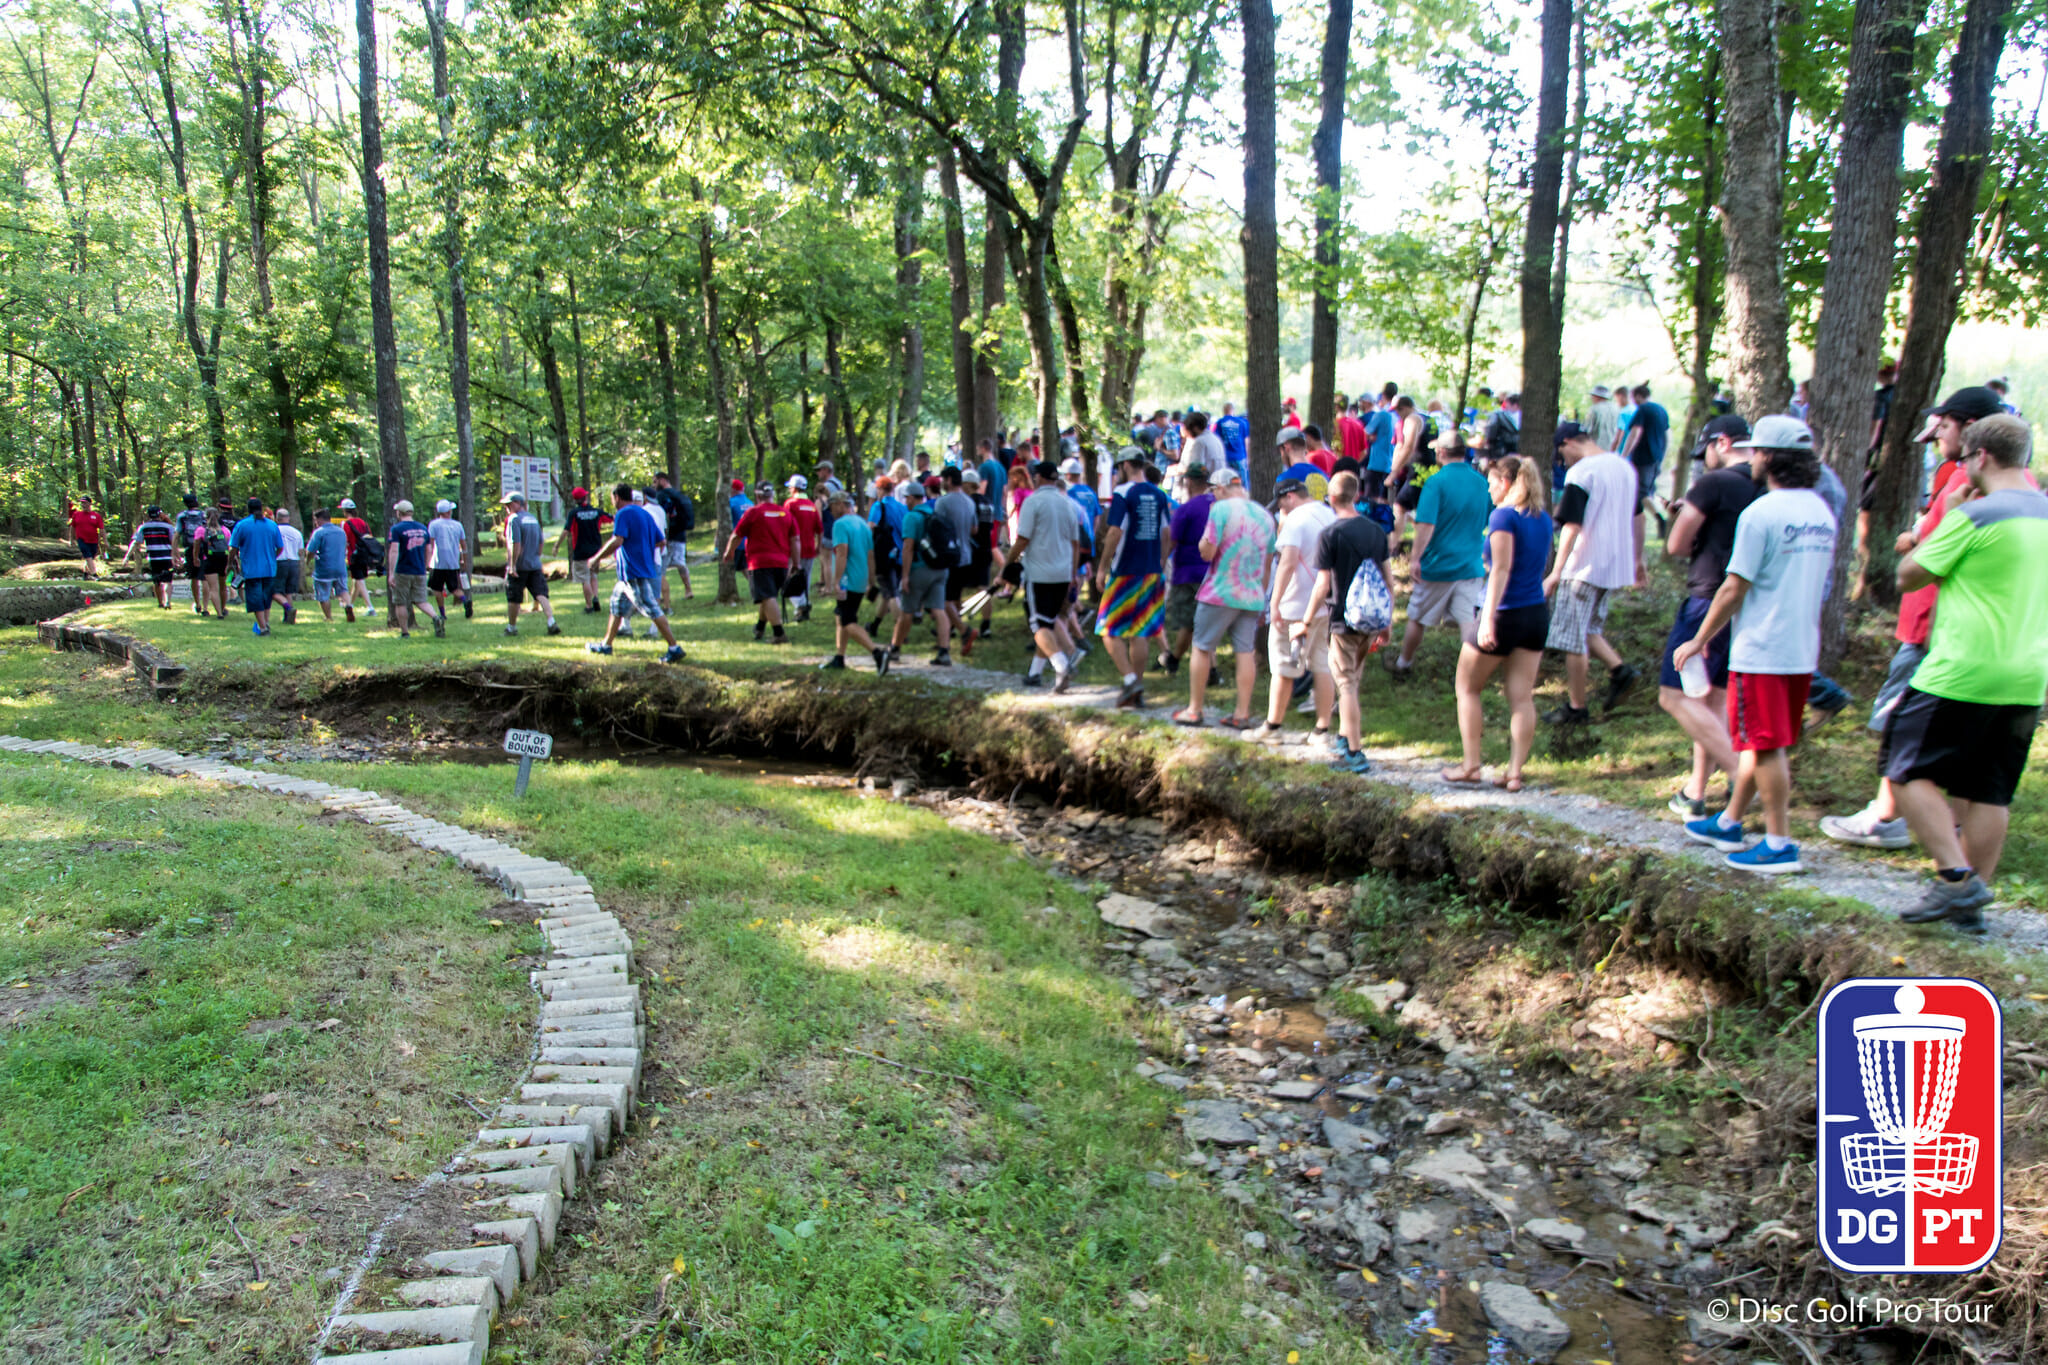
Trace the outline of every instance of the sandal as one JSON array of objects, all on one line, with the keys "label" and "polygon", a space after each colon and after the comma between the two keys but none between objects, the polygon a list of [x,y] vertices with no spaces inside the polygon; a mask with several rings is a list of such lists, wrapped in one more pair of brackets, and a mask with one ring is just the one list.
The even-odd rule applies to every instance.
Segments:
[{"label": "sandal", "polygon": [[1241,718],[1233,715],[1229,715],[1218,719],[1217,725],[1234,730],[1242,731],[1253,727],[1254,723],[1249,716]]},{"label": "sandal", "polygon": [[1441,770],[1439,776],[1445,782],[1457,785],[1477,785],[1482,779],[1481,773],[1458,769],[1445,768]]},{"label": "sandal", "polygon": [[1206,724],[1203,715],[1185,710],[1174,712],[1171,718],[1175,724],[1187,727],[1198,727]]},{"label": "sandal", "polygon": [[1524,782],[1521,777],[1504,774],[1494,779],[1492,785],[1512,794],[1521,792],[1524,788]]}]

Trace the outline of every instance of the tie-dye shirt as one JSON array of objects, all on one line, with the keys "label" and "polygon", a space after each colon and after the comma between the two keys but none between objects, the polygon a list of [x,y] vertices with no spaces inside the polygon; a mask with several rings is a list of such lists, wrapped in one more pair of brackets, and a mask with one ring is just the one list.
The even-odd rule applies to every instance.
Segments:
[{"label": "tie-dye shirt", "polygon": [[1213,540],[1220,547],[1197,594],[1198,602],[1244,610],[1256,610],[1265,606],[1268,568],[1276,540],[1276,525],[1269,512],[1243,497],[1219,498],[1210,509],[1205,539]]}]

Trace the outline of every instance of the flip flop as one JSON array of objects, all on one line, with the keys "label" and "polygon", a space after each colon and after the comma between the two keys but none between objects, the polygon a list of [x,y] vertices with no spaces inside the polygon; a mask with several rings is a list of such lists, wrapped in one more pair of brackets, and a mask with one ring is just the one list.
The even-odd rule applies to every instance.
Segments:
[{"label": "flip flop", "polygon": [[1446,768],[1441,770],[1439,776],[1445,782],[1457,785],[1476,785],[1481,782],[1482,778],[1481,774]]},{"label": "flip flop", "polygon": [[1178,711],[1173,714],[1172,719],[1176,725],[1188,727],[1198,727],[1205,724],[1204,716],[1198,715],[1192,715],[1186,711]]},{"label": "flip flop", "polygon": [[1234,716],[1226,716],[1218,719],[1217,725],[1230,729],[1242,731],[1251,728],[1256,723],[1248,717],[1240,719]]}]

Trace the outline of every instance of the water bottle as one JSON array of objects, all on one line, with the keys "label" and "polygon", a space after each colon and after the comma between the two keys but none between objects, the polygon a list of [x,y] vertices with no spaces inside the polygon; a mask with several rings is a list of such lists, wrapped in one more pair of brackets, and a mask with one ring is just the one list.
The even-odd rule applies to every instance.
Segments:
[{"label": "water bottle", "polygon": [[1711,690],[1711,682],[1703,655],[1695,655],[1687,660],[1679,670],[1683,691],[1689,698],[1705,698]]}]

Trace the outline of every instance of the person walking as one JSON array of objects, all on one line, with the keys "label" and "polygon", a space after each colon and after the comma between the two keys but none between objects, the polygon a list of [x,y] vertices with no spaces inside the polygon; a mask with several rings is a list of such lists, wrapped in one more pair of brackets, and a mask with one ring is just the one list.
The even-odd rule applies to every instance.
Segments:
[{"label": "person walking", "polygon": [[817,506],[810,497],[808,480],[803,475],[791,475],[787,481],[783,505],[791,517],[794,529],[793,558],[786,590],[787,599],[795,608],[795,622],[802,623],[810,619],[811,567],[820,552],[823,530],[822,519]]},{"label": "person walking", "polygon": [[427,586],[434,605],[434,630],[437,637],[444,636],[448,619],[448,603],[451,596],[458,598],[465,611],[466,619],[472,615],[472,608],[464,581],[463,560],[466,536],[462,523],[456,516],[457,506],[452,500],[437,500],[434,517],[427,525],[430,547]]},{"label": "person walking", "polygon": [[1612,392],[1608,386],[1596,383],[1589,392],[1591,400],[1584,425],[1600,449],[1607,451],[1618,451],[1621,440],[1619,407],[1613,401]]},{"label": "person walking", "polygon": [[1123,683],[1117,704],[1120,708],[1138,708],[1144,705],[1142,675],[1150,645],[1139,642],[1155,640],[1164,632],[1166,593],[1164,572],[1173,547],[1170,523],[1172,503],[1165,493],[1147,478],[1149,459],[1138,446],[1127,446],[1120,452],[1115,474],[1124,481],[1115,489],[1105,515],[1101,560],[1097,570],[1097,592],[1103,603],[1097,628]]},{"label": "person walking", "polygon": [[662,661],[673,665],[686,657],[675,636],[661,600],[663,571],[661,548],[665,540],[660,521],[629,482],[615,484],[611,535],[598,550],[597,563],[610,556],[615,566],[617,580],[609,599],[609,618],[603,640],[586,642],[587,652],[608,657],[632,613],[645,615],[668,647]]},{"label": "person walking", "polygon": [[1509,711],[1510,752],[1508,765],[1494,784],[1512,793],[1521,791],[1537,724],[1534,691],[1550,626],[1544,575],[1555,528],[1544,504],[1548,475],[1533,458],[1508,456],[1495,460],[1487,476],[1492,507],[1486,523],[1484,552],[1485,586],[1471,636],[1462,644],[1455,686],[1462,751],[1461,766],[1443,769],[1441,776],[1452,784],[1476,784],[1483,775],[1483,691],[1494,674],[1501,673]]},{"label": "person walking", "polygon": [[199,565],[199,577],[195,585],[204,607],[211,607],[223,620],[227,617],[226,580],[230,551],[228,530],[222,525],[222,517],[217,507],[204,510],[204,519],[196,534],[193,552],[195,563]]},{"label": "person walking", "polygon": [[951,625],[945,590],[956,563],[952,539],[953,523],[931,506],[924,484],[914,478],[905,484],[906,508],[903,523],[902,559],[897,586],[899,609],[892,629],[891,656],[899,654],[913,624],[929,614],[937,636],[937,650],[930,662],[933,667],[951,667]]},{"label": "person walking", "polygon": [[878,676],[887,676],[890,650],[877,645],[859,621],[860,606],[877,570],[871,528],[861,517],[852,514],[851,499],[843,489],[837,489],[827,498],[831,519],[831,537],[823,570],[824,580],[834,600],[835,653],[820,665],[821,670],[845,670],[847,640],[856,640],[873,658]]},{"label": "person walking", "polygon": [[275,512],[275,522],[283,545],[278,555],[273,587],[273,607],[281,605],[286,625],[296,623],[295,597],[304,592],[303,573],[304,536],[294,524],[292,510],[280,505]]},{"label": "person walking", "polygon": [[561,629],[553,612],[542,556],[542,529],[538,520],[528,510],[527,501],[523,494],[515,493],[505,499],[506,518],[500,535],[508,556],[506,587],[508,606],[508,623],[503,631],[506,636],[518,636],[518,620],[525,597],[532,596],[535,607],[545,612],[546,633],[551,636],[561,635]]},{"label": "person walking", "polygon": [[1712,418],[1702,431],[1700,453],[1706,472],[1693,482],[1668,532],[1665,550],[1673,558],[1686,560],[1688,596],[1681,601],[1667,639],[1660,670],[1658,703],[1692,741],[1693,771],[1669,803],[1672,811],[1691,821],[1708,815],[1707,785],[1717,769],[1733,781],[1737,763],[1726,723],[1729,633],[1725,628],[1710,641],[1702,659],[1709,690],[1696,698],[1687,692],[1674,660],[1677,648],[1695,635],[1725,577],[1740,514],[1765,491],[1753,477],[1750,448],[1736,444],[1750,439],[1750,424],[1737,414]]},{"label": "person walking", "polygon": [[948,463],[941,471],[941,492],[931,504],[931,514],[945,520],[953,547],[953,562],[948,568],[944,607],[951,633],[961,641],[963,654],[971,654],[973,630],[966,625],[960,609],[963,602],[973,594],[973,549],[978,523],[978,515],[973,496],[965,489],[968,470]]},{"label": "person walking", "polygon": [[341,524],[347,539],[350,608],[346,619],[354,621],[353,605],[359,594],[366,617],[375,617],[377,609],[367,587],[367,578],[375,557],[367,543],[371,538],[371,526],[359,515],[355,501],[344,497],[338,506],[344,515]]},{"label": "person walking", "polygon": [[1182,466],[1181,476],[1187,497],[1174,509],[1169,526],[1172,545],[1170,579],[1165,610],[1164,654],[1160,662],[1163,670],[1171,677],[1191,651],[1198,592],[1208,567],[1198,546],[1216,497],[1211,490],[1211,470],[1226,467],[1192,462]]},{"label": "person walking", "polygon": [[1640,581],[1639,546],[1633,535],[1639,497],[1638,472],[1621,456],[1601,450],[1579,423],[1563,422],[1556,431],[1553,445],[1568,469],[1556,514],[1557,552],[1545,584],[1545,595],[1552,605],[1547,647],[1566,655],[1567,703],[1546,718],[1555,724],[1589,723],[1589,656],[1599,659],[1609,670],[1604,707],[1610,710],[1637,680],[1637,671],[1623,661],[1605,637],[1604,626],[1613,594]]},{"label": "person walking", "polygon": [[332,622],[333,602],[337,596],[341,598],[348,622],[355,619],[348,578],[347,535],[343,529],[332,521],[330,512],[323,507],[314,513],[315,527],[305,546],[305,558],[310,562],[313,594],[325,620]]},{"label": "person walking", "polygon": [[1646,536],[1646,514],[1655,513],[1661,527],[1665,519],[1657,509],[1656,487],[1667,450],[1670,422],[1667,409],[1652,400],[1650,385],[1638,383],[1632,391],[1635,405],[1624,440],[1623,454],[1637,472],[1639,502],[1633,533],[1639,572],[1638,583],[1643,581],[1640,571]]},{"label": "person walking", "polygon": [[253,617],[252,634],[262,638],[270,633],[271,592],[279,554],[284,544],[277,526],[264,515],[262,498],[253,496],[248,499],[248,515],[237,521],[229,540],[229,555],[242,581],[245,607]]},{"label": "person walking", "polygon": [[175,527],[164,519],[161,507],[153,504],[146,509],[145,519],[137,525],[119,567],[125,571],[132,560],[138,547],[142,548],[154,595],[160,609],[169,610],[176,564]]},{"label": "person walking", "polygon": [[182,495],[183,505],[174,522],[176,543],[182,553],[194,613],[203,616],[206,612],[203,584],[204,577],[203,556],[198,551],[199,534],[205,525],[205,514],[195,493],[188,492]]},{"label": "person walking", "polygon": [[1899,916],[1908,923],[1946,922],[1964,932],[1981,933],[2008,827],[2011,801],[2024,771],[2048,684],[2048,595],[2041,592],[2041,566],[2048,561],[2048,499],[2029,482],[2031,431],[2024,419],[2004,412],[1974,421],[1963,433],[1962,466],[1968,485],[1937,530],[1905,554],[1898,569],[1898,587],[1904,593],[1939,584],[1940,600],[1927,653],[1887,721],[1879,762],[1913,834],[1933,860],[1936,875],[1921,903]]},{"label": "person walking", "polygon": [[1273,570],[1269,609],[1268,658],[1270,678],[1267,720],[1255,736],[1268,739],[1283,733],[1286,710],[1304,677],[1311,679],[1316,737],[1328,740],[1334,691],[1329,671],[1329,619],[1327,607],[1318,615],[1309,611],[1316,578],[1321,569],[1320,550],[1322,534],[1336,519],[1328,505],[1313,498],[1302,481],[1283,478],[1276,487],[1276,504],[1280,513],[1277,538],[1278,556]]},{"label": "person walking", "polygon": [[1083,554],[1080,507],[1065,493],[1058,464],[1043,459],[1031,467],[1036,487],[1017,511],[1012,556],[1005,572],[1006,581],[1015,581],[1024,593],[1028,627],[1033,636],[1034,652],[1024,680],[1026,687],[1041,686],[1048,663],[1054,672],[1054,692],[1067,692],[1078,657],[1078,643],[1065,621]]},{"label": "person walking", "polygon": [[[686,536],[695,529],[696,515],[693,501],[686,492],[676,487],[666,470],[655,472],[650,502],[661,509],[664,538],[662,553],[661,598],[665,612],[671,606],[668,569],[676,569],[685,590],[685,601],[694,598],[687,557]],[[830,464],[826,463],[820,466],[829,476]]]},{"label": "person walking", "polygon": [[595,614],[602,610],[597,597],[595,559],[606,538],[606,529],[613,519],[610,513],[592,505],[588,489],[579,486],[571,490],[571,504],[563,529],[554,547],[556,553],[566,553],[569,559],[571,583],[582,590],[585,614]]},{"label": "person walking", "polygon": [[91,496],[81,495],[74,506],[67,497],[63,509],[84,567],[84,577],[95,580],[99,575],[99,557],[106,521],[104,515],[95,509]]},{"label": "person walking", "polygon": [[1354,580],[1360,573],[1378,573],[1384,585],[1389,545],[1385,531],[1374,520],[1359,513],[1358,503],[1361,485],[1358,475],[1347,470],[1332,476],[1328,502],[1335,520],[1322,532],[1318,552],[1320,566],[1308,609],[1312,618],[1327,611],[1330,627],[1328,650],[1329,669],[1336,695],[1337,728],[1335,768],[1361,776],[1371,768],[1362,746],[1361,686],[1367,657],[1387,642],[1390,630],[1362,631],[1353,628],[1347,619],[1346,610]]},{"label": "person walking", "polygon": [[[400,500],[392,506],[394,518],[387,528],[386,569],[388,621],[399,628],[400,638],[409,638],[419,610],[430,605],[427,577],[430,538],[427,526],[413,519],[413,504],[408,500]],[[441,621],[430,613],[437,636],[446,633]]]},{"label": "person walking", "polygon": [[1462,436],[1453,430],[1442,435],[1437,445],[1438,470],[1422,487],[1416,506],[1412,556],[1415,572],[1401,648],[1387,666],[1397,678],[1411,677],[1415,659],[1428,627],[1448,624],[1458,631],[1463,644],[1472,642],[1486,583],[1482,561],[1492,503],[1486,478],[1470,465]]},{"label": "person walking", "polygon": [[[1820,470],[1810,429],[1797,419],[1776,415],[1760,419],[1745,446],[1761,461],[1768,490],[1738,516],[1726,574],[1693,638],[1674,650],[1673,664],[1682,673],[1689,660],[1703,656],[1716,634],[1732,622],[1728,683],[1728,725],[1737,760],[1735,780],[1726,810],[1685,824],[1687,836],[1727,854],[1726,863],[1741,870],[1772,874],[1802,871],[1798,847],[1789,836],[1790,748],[1801,737],[1805,701],[1820,650],[1820,618],[1837,532],[1835,518],[1814,490]],[[1750,847],[1741,821],[1753,799],[1764,807],[1765,838]]]},{"label": "person walking", "polygon": [[758,610],[752,638],[759,643],[771,624],[775,645],[788,644],[780,600],[786,588],[797,529],[788,509],[769,498],[751,504],[735,524],[722,558],[732,562],[743,542],[751,597]]},{"label": "person walking", "polygon": [[1236,700],[1231,714],[1218,720],[1226,729],[1243,730],[1251,726],[1250,710],[1256,687],[1258,635],[1262,613],[1266,609],[1268,574],[1277,539],[1277,525],[1266,509],[1250,500],[1243,481],[1234,468],[1214,472],[1216,497],[1198,544],[1209,571],[1198,591],[1189,670],[1189,705],[1173,717],[1177,725],[1203,725],[1206,690],[1222,640],[1229,638],[1235,657]]}]

